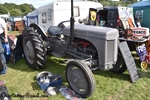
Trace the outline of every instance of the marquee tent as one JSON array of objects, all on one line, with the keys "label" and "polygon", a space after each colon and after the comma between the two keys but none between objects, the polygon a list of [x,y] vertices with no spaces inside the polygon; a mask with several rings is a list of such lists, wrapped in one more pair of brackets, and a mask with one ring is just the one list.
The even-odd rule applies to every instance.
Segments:
[{"label": "marquee tent", "polygon": [[140,1],[130,5],[128,6],[133,7],[134,14],[136,19],[137,19],[137,18],[141,20],[141,26],[144,27],[150,28],[150,0],[143,0],[145,1]]}]

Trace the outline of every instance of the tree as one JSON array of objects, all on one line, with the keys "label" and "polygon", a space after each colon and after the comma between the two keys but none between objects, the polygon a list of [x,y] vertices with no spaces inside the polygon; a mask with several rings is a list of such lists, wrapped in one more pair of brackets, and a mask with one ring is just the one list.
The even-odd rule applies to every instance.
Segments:
[{"label": "tree", "polygon": [[7,8],[2,5],[0,5],[0,14],[7,14],[8,12]]},{"label": "tree", "polygon": [[10,11],[10,15],[13,16],[22,16],[24,14],[18,9],[13,9]]},{"label": "tree", "polygon": [[2,5],[8,9],[8,10],[12,10],[13,8],[17,8],[18,10],[18,6],[16,4],[12,3],[5,3]]},{"label": "tree", "polygon": [[[12,16],[17,15],[17,16],[20,15],[18,16],[22,15],[23,16],[29,13],[30,12],[34,11],[35,9],[32,4],[25,3],[20,5],[18,5],[14,3],[7,3],[1,4],[0,2],[0,14],[7,14],[8,12],[12,15],[10,16],[14,15]],[[13,10],[16,9],[18,10]]]},{"label": "tree", "polygon": [[28,13],[33,11],[34,10],[36,9],[33,7],[33,5],[25,3],[20,5],[21,9],[21,10],[23,14],[24,15],[28,14]]},{"label": "tree", "polygon": [[30,10],[30,5],[26,3],[22,4],[20,6],[22,12],[25,12]]}]

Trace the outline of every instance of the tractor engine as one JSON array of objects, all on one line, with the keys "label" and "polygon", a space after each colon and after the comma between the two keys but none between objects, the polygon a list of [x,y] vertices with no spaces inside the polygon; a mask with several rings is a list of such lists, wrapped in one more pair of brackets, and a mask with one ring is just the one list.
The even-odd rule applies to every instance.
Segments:
[{"label": "tractor engine", "polygon": [[52,53],[50,54],[56,55],[54,56],[60,57],[64,55],[64,51],[67,46],[67,44],[65,40],[64,39],[64,35],[63,35],[60,27],[55,26],[51,26],[50,28],[49,26],[48,33],[47,47],[47,51],[50,52]]},{"label": "tractor engine", "polygon": [[77,40],[76,45],[77,43],[77,48],[75,49],[79,52],[83,53],[87,55],[89,55],[93,58],[91,59],[97,59],[97,53],[95,48],[89,41],[83,40]]}]

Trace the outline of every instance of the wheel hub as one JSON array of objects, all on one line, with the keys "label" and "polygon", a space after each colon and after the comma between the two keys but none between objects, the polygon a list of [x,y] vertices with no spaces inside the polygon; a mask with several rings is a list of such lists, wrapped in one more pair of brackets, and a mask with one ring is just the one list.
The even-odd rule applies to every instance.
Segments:
[{"label": "wheel hub", "polygon": [[26,45],[27,54],[29,58],[33,59],[34,57],[33,49],[32,46],[31,42],[28,41]]},{"label": "wheel hub", "polygon": [[75,86],[79,86],[80,80],[79,82],[80,78],[76,75],[74,76],[73,77],[73,82],[77,85]]},{"label": "wheel hub", "polygon": [[74,88],[74,90],[75,88],[77,92],[78,91],[79,93],[83,93],[87,90],[88,86],[87,88],[87,83],[85,79],[85,77],[81,70],[80,69],[76,67],[72,67],[71,69],[70,67],[70,79],[71,83]]},{"label": "wheel hub", "polygon": [[68,83],[71,88],[78,94],[82,97],[86,98],[90,96],[94,91],[95,87],[95,80],[93,76],[93,74],[90,68],[86,65],[84,61],[76,60],[71,60],[67,65],[66,70],[65,72]]},{"label": "wheel hub", "polygon": [[24,51],[26,58],[30,64],[33,64],[34,62],[34,58],[35,58],[34,54],[34,50],[31,42],[26,38],[24,41],[25,48],[24,46]]}]

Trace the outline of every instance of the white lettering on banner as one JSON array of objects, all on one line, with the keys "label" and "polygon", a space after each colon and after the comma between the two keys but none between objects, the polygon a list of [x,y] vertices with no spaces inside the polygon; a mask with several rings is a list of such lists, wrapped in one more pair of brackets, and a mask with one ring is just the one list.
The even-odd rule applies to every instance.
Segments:
[{"label": "white lettering on banner", "polygon": [[136,50],[142,62],[143,60],[144,62],[145,58],[146,54],[147,56],[147,52],[146,45],[144,44],[141,45],[136,48]]}]

